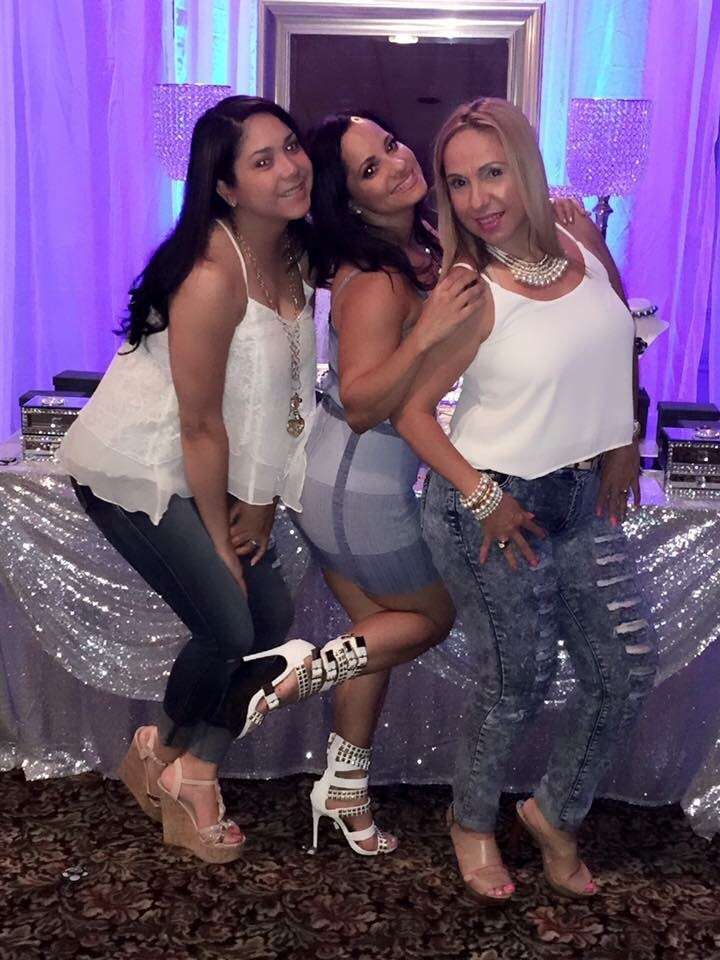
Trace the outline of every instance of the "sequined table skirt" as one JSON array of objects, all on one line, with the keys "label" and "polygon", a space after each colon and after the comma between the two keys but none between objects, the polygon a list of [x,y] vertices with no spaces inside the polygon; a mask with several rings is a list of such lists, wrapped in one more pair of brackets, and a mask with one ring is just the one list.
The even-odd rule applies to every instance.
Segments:
[{"label": "sequined table skirt", "polygon": [[[155,718],[169,668],[185,637],[183,626],[94,528],[75,500],[66,477],[47,464],[17,463],[0,467],[0,614],[4,628],[0,634],[0,770],[21,765],[29,778],[65,775],[91,769],[113,772],[135,726]],[[720,522],[716,503],[666,503],[656,477],[643,477],[645,505],[625,523],[640,579],[650,601],[660,640],[661,665],[657,683],[631,742],[624,745],[600,794],[646,805],[681,801],[696,832],[708,837],[720,830]],[[463,688],[473,683],[473,654],[458,624],[446,644],[394,673],[377,740],[373,777],[376,782],[442,783],[451,781],[454,750],[463,707]],[[330,699],[319,698],[276,714],[254,736],[234,745],[223,771],[226,776],[265,778],[323,769],[325,732],[330,729]],[[298,606],[293,635],[322,640],[342,631],[347,625],[287,517],[280,511],[275,531]],[[514,791],[530,790],[540,777],[561,706],[573,688],[573,678],[563,663],[532,737],[515,754],[506,787]],[[0,460],[17,450],[0,444]]]}]

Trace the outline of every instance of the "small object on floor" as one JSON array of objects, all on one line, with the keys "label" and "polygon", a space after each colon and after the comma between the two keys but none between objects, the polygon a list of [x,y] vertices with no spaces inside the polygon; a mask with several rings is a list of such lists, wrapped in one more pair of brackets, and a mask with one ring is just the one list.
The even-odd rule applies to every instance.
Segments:
[{"label": "small object on floor", "polygon": [[71,882],[76,882],[87,877],[88,873],[82,865],[75,865],[68,868],[62,872],[61,876],[65,879]]}]

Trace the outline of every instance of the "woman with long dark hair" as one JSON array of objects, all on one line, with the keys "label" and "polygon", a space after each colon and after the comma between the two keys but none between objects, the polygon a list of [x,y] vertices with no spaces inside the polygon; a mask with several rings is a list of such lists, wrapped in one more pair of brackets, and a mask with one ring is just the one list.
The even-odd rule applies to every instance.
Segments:
[{"label": "woman with long dark hair", "polygon": [[420,462],[387,421],[407,391],[425,353],[474,311],[477,299],[473,277],[457,269],[437,285],[440,247],[422,214],[427,185],[414,153],[373,117],[342,114],[328,118],[308,137],[315,175],[312,203],[318,285],[331,285],[330,371],[308,446],[308,468],[298,523],[322,568],[325,579],[352,622],[352,634],[363,636],[373,669],[335,692],[334,729],[328,745],[326,774],[314,785],[311,798],[316,837],[319,818],[330,817],[342,830],[352,850],[362,855],[384,854],[396,848],[396,839],[374,827],[367,791],[371,744],[392,666],[412,659],[444,639],[452,625],[455,611],[422,539],[414,487]]},{"label": "woman with long dark hair", "polygon": [[[406,393],[425,353],[472,313],[476,300],[473,278],[459,268],[438,284],[439,243],[422,215],[427,187],[414,153],[371,116],[342,114],[328,118],[310,134],[310,153],[315,170],[312,210],[315,233],[313,244],[318,284],[331,285],[330,372],[308,445],[308,471],[302,496],[303,512],[297,518],[330,587],[353,623],[346,642],[360,644],[361,658],[350,647],[338,673],[351,681],[336,690],[334,731],[329,738],[326,772],[313,788],[311,800],[316,845],[320,817],[331,817],[355,852],[369,857],[395,850],[396,839],[378,830],[369,811],[368,776],[372,740],[392,667],[418,655],[447,636],[455,613],[422,538],[414,486],[420,462],[387,421]],[[321,650],[322,668],[307,660],[304,674],[289,676],[265,697],[261,690],[255,695],[256,721],[271,708],[296,699],[298,692],[329,688],[332,665]]]},{"label": "woman with long dark hair", "polygon": [[[278,499],[297,510],[304,477],[305,424],[314,409],[315,366],[314,329],[306,271],[305,245],[312,172],[294,120],[276,104],[258,97],[234,96],[223,100],[199,118],[193,133],[183,207],[176,226],[151,257],[131,291],[128,317],[122,328],[126,338],[96,392],[66,436],[60,452],[82,505],[106,537],[175,611],[192,635],[174,663],[167,685],[160,724],[138,729],[121,768],[121,776],[146,812],[163,823],[165,841],[190,849],[206,861],[227,862],[238,858],[245,837],[225,816],[216,773],[234,735],[218,713],[230,678],[247,654],[281,644],[292,620],[292,605],[269,536]],[[296,640],[285,651],[293,663],[303,658],[309,645]]]}]

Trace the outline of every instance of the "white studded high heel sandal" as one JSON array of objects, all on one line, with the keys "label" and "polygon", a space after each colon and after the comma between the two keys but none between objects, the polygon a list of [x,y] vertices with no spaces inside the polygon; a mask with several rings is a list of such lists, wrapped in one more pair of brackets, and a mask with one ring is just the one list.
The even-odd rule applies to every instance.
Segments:
[{"label": "white studded high heel sandal", "polygon": [[[343,635],[327,643],[320,649],[301,639],[290,640],[278,647],[244,657],[242,662],[250,662],[282,656],[286,663],[285,669],[267,685],[257,690],[251,695],[247,704],[244,724],[238,735],[240,739],[252,732],[262,724],[267,714],[283,706],[285,702],[297,702],[327,690],[354,677],[363,670],[367,663],[367,651],[363,637]],[[297,685],[297,698],[289,701],[281,700],[277,689],[293,672]],[[266,712],[258,709],[264,699],[267,708]],[[310,656],[311,662],[309,668],[304,662]]]},{"label": "white studded high heel sandal", "polygon": [[[337,774],[370,770],[371,749],[357,747],[335,733],[331,733],[328,742],[326,771],[314,785],[310,795],[313,820],[313,853],[318,847],[319,820],[324,816],[332,820],[336,829],[341,830],[351,849],[361,856],[375,856],[392,852],[397,844],[391,836],[382,832],[374,823],[364,829],[352,831],[347,825],[344,819],[363,815],[369,812],[371,806],[368,794],[368,777],[354,778],[339,776]],[[377,836],[377,846],[371,850],[361,847],[360,843]],[[337,808],[328,808],[327,801],[347,801],[350,805]]]}]

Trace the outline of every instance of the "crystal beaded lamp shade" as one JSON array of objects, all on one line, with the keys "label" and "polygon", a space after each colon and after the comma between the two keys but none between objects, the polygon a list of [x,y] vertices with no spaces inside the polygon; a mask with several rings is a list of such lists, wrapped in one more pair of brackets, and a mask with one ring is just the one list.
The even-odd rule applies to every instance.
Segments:
[{"label": "crystal beaded lamp shade", "polygon": [[635,99],[572,99],[570,106],[567,149],[567,174],[569,183],[576,192],[584,196],[624,196],[631,192],[644,169],[648,154],[652,101]]},{"label": "crystal beaded lamp shade", "polygon": [[156,84],[153,93],[153,122],[155,146],[163,167],[173,180],[184,180],[186,176],[193,128],[200,115],[232,93],[231,87],[224,85],[198,84],[167,84]]}]

